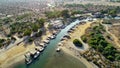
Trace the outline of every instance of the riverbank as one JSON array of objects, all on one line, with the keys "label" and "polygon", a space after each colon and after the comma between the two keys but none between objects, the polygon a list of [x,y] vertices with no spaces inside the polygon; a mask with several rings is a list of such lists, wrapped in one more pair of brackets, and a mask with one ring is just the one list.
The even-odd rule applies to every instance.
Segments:
[{"label": "riverbank", "polygon": [[[25,44],[23,41],[22,43],[11,48],[7,50],[5,50],[0,53],[1,57],[0,55],[0,68],[9,68],[7,67],[11,66],[16,63],[24,60],[25,59],[24,55],[25,53],[34,49],[35,49],[36,46],[34,42],[33,43]],[[41,41],[46,39],[48,38],[46,37],[51,35],[51,32],[47,31],[46,34],[41,37]],[[39,39],[40,39],[40,38],[39,37]]]},{"label": "riverbank", "polygon": [[[29,43],[28,47],[24,47],[23,44],[21,44],[17,46],[13,47],[13,49],[7,50],[7,51],[3,53],[3,58],[1,55],[0,57],[1,67],[6,68],[8,66],[9,68],[10,65],[14,65],[19,62],[19,61],[24,59],[24,54],[28,51],[26,50],[30,51],[30,50],[35,48],[35,44],[33,43],[30,45]],[[56,47],[55,45],[59,43],[61,38],[66,34],[69,29],[80,22],[79,20],[76,21],[67,26],[65,29],[61,30],[61,32],[57,35],[56,39],[52,40],[51,40],[50,44],[48,44],[46,49],[43,53],[39,58],[42,58],[36,62],[36,64],[31,65],[31,67],[32,68],[32,67],[37,68],[38,66],[44,68],[44,66],[48,60],[49,60],[51,55],[54,51]],[[47,33],[43,36],[42,37],[41,41],[46,39],[48,35],[49,37],[50,33],[49,32]],[[27,65],[23,64],[24,65],[19,65],[23,67],[16,67],[19,68],[23,68]],[[8,52],[8,56],[7,54]],[[38,63],[40,64],[37,64]]]},{"label": "riverbank", "polygon": [[[62,45],[58,47],[62,49],[60,50],[62,50],[66,53],[74,57],[75,58],[76,58],[80,61],[88,67],[86,68],[94,68],[95,66],[95,65],[89,62],[84,58],[80,55],[85,52],[85,51],[89,49],[89,46],[87,44],[83,43],[80,37],[85,34],[85,30],[91,26],[92,22],[86,22],[88,23],[84,23],[77,26],[76,27],[71,34],[70,32],[69,35],[71,38],[72,39],[67,39],[61,42],[62,44]],[[79,39],[84,45],[83,44],[84,47],[83,48],[79,48],[74,45],[73,42],[74,39]]]}]

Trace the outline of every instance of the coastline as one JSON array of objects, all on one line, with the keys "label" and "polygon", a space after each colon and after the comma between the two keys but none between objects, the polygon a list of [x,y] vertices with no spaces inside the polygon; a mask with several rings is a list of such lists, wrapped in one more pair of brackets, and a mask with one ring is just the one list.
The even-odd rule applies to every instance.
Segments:
[{"label": "coastline", "polygon": [[85,32],[85,31],[89,26],[90,28],[91,22],[88,22],[84,24],[77,25],[75,29],[72,33],[69,34],[71,38],[72,39],[67,39],[61,42],[62,44],[62,45],[58,47],[62,49],[60,50],[62,50],[66,53],[72,56],[80,61],[88,67],[86,68],[94,68],[92,64],[87,61],[87,60],[80,55],[80,53],[82,53],[88,49],[90,47],[87,45],[86,44],[84,49],[76,48],[78,47],[74,46],[74,44],[72,43],[74,39],[80,39],[81,41],[80,36],[82,36]]},{"label": "coastline", "polygon": [[[22,43],[11,48],[7,50],[2,51],[1,54],[3,56],[0,56],[0,68],[8,68],[10,66],[14,66],[12,65],[18,62],[23,61],[25,59],[24,54],[29,51],[33,50],[36,46],[34,42],[30,44],[25,44],[23,41]],[[47,36],[51,35],[52,34],[48,31],[47,30],[46,35],[43,35],[41,39],[44,40],[48,37]],[[24,47],[24,45],[25,45],[25,46]]]},{"label": "coastline", "polygon": [[[1,61],[0,65],[2,68],[6,68],[10,66],[11,66],[16,63],[16,64],[21,61],[24,60],[24,55],[27,51],[31,51],[30,50],[35,48],[35,44],[33,42],[32,45],[28,45],[27,47],[24,47],[23,44],[21,44],[17,46],[15,46],[9,50],[5,52],[6,53],[2,55],[5,57],[3,58],[4,57],[1,58],[0,59],[0,63]],[[89,62],[84,59],[85,58],[80,59],[82,58],[78,58],[75,56],[76,52],[70,53],[72,52],[68,50],[64,47],[66,46],[64,46],[62,47],[65,52],[65,53],[69,54],[78,59],[82,62],[87,66],[90,66],[92,68],[91,64],[87,63]],[[80,31],[82,28],[83,32],[82,30],[81,35],[83,35],[85,31],[84,32],[85,29],[89,27],[91,23],[85,23],[85,24],[80,25],[82,24],[76,26],[80,28]],[[47,38],[48,37],[46,36],[51,34],[48,32],[46,33],[47,35],[42,36],[42,40]],[[74,33],[70,35],[74,37],[73,35],[77,36],[78,35],[78,31],[74,31],[76,32],[72,32]],[[88,26],[85,25],[87,24]],[[12,58],[7,58],[10,57]],[[84,31],[83,29],[84,28]],[[78,48],[77,49],[78,51]],[[6,65],[7,64],[9,65]]]}]

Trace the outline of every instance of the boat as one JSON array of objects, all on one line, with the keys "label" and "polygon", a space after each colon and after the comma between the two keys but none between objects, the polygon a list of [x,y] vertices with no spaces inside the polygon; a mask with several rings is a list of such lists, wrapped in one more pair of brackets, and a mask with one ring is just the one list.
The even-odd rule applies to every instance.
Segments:
[{"label": "boat", "polygon": [[43,42],[47,44],[51,41],[49,40],[44,40]]},{"label": "boat", "polygon": [[29,52],[24,55],[25,57],[25,61],[27,65],[31,64],[32,63],[32,59]]},{"label": "boat", "polygon": [[62,41],[64,41],[66,38],[63,37],[61,40]]},{"label": "boat", "polygon": [[56,52],[60,52],[61,50],[62,49],[58,48],[57,47]]},{"label": "boat", "polygon": [[56,32],[52,32],[54,33],[52,34],[56,36],[59,32],[60,31]]},{"label": "boat", "polygon": [[62,43],[58,43],[58,46],[64,45]]},{"label": "boat", "polygon": [[44,47],[37,47],[34,49],[40,52],[44,51]]},{"label": "boat", "polygon": [[44,51],[44,48],[40,48],[40,52]]},{"label": "boat", "polygon": [[72,38],[68,35],[64,35],[66,36],[63,36],[63,38],[68,38],[68,39]]},{"label": "boat", "polygon": [[39,45],[44,48],[46,47],[45,43],[40,43]]},{"label": "boat", "polygon": [[28,58],[26,58],[25,61],[27,65],[31,64],[32,63],[32,59]]},{"label": "boat", "polygon": [[47,38],[47,40],[50,40],[51,38],[50,34]]},{"label": "boat", "polygon": [[37,50],[34,55],[34,59],[36,59],[40,54],[39,50],[38,52]]},{"label": "boat", "polygon": [[55,39],[56,37],[54,34],[52,37],[51,35],[51,39]]}]

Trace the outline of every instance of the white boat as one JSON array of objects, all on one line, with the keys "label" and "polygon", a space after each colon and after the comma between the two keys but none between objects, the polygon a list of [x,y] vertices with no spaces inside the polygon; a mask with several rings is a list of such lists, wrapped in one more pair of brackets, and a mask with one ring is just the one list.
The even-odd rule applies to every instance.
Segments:
[{"label": "white boat", "polygon": [[39,44],[41,47],[45,47],[45,43],[41,43]]},{"label": "white boat", "polygon": [[51,39],[55,39],[56,37],[54,34],[52,37],[51,35]]},{"label": "white boat", "polygon": [[27,65],[31,64],[32,63],[32,59],[29,58],[29,59],[26,58],[25,60]]},{"label": "white boat", "polygon": [[56,52],[60,52],[61,50],[62,49],[58,48],[57,47]]},{"label": "white boat", "polygon": [[39,50],[38,52],[37,50],[36,53],[34,55],[34,59],[36,59],[40,54]]},{"label": "white boat", "polygon": [[40,48],[40,52],[42,52],[44,49],[45,48]]},{"label": "white boat", "polygon": [[32,59],[29,52],[24,55],[25,57],[25,61],[27,65],[32,63]]},{"label": "white boat", "polygon": [[49,40],[44,40],[43,42],[47,44],[51,41]]},{"label": "white boat", "polygon": [[61,46],[62,44],[63,43],[58,43],[58,46]]},{"label": "white boat", "polygon": [[34,49],[40,52],[41,52],[46,48],[42,47],[37,47]]}]

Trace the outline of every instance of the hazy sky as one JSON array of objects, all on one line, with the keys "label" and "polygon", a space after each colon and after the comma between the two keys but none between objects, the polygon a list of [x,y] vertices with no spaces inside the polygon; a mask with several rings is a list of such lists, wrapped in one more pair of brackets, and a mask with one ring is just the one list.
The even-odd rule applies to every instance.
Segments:
[{"label": "hazy sky", "polygon": [[3,2],[24,2],[35,1],[45,1],[43,0],[0,0],[1,4]]}]

